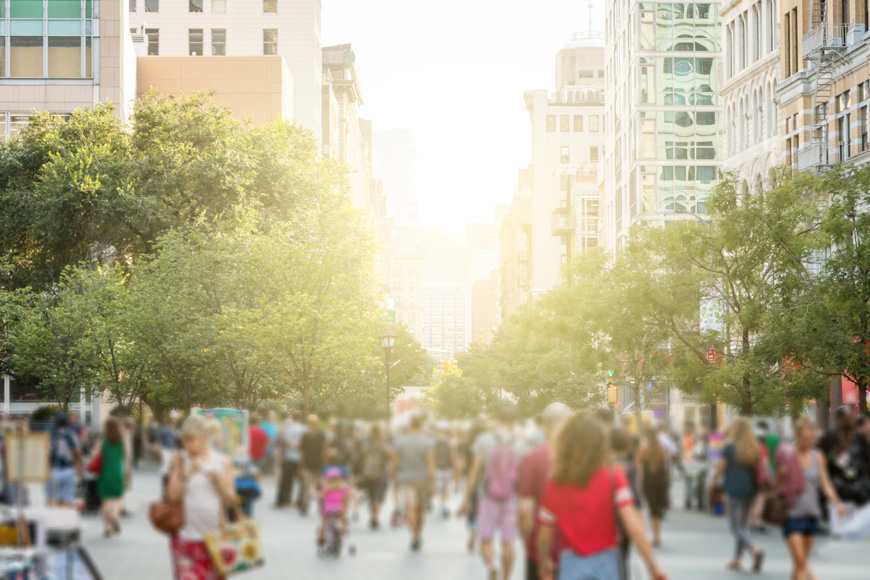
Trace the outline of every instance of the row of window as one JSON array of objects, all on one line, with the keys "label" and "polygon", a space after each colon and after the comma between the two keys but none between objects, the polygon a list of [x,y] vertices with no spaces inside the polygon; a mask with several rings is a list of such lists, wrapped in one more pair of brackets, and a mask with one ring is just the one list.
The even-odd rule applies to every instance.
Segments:
[{"label": "row of window", "polygon": [[[211,6],[210,13],[226,14],[227,0],[211,0]],[[204,12],[204,8],[205,0],[188,0],[190,13],[200,13]],[[278,9],[278,0],[263,0],[263,13],[277,13]],[[159,0],[143,0],[142,5],[145,12],[159,12]],[[129,0],[129,11],[136,14],[138,7],[138,0]],[[12,0],[14,5],[17,2],[30,2],[35,0]],[[74,0],[47,0],[50,2],[71,1],[79,4]],[[41,5],[41,0],[36,1]]]},{"label": "row of window", "polygon": [[[573,127],[573,132],[584,132],[584,115],[573,115],[573,125],[571,123],[571,115],[559,115],[559,132],[571,132]],[[599,132],[599,115],[588,115],[588,132]],[[547,115],[546,120],[546,128],[547,132],[556,132],[557,123],[556,122],[556,115]]]},{"label": "row of window", "polygon": [[[205,54],[205,47],[208,43],[206,37],[206,29],[198,28],[188,29],[189,37],[189,56],[201,56]],[[212,28],[210,32],[210,41],[211,49],[210,56],[225,56],[227,47],[227,28]],[[263,55],[278,55],[278,29],[263,29]],[[160,36],[159,29],[153,28],[145,28],[147,39],[148,55],[159,56],[159,48]],[[130,30],[135,33],[135,28]]]},{"label": "row of window", "polygon": [[92,78],[92,36],[41,36],[0,36],[0,78]]},{"label": "row of window", "polygon": [[[570,155],[570,146],[561,146],[560,151],[560,164],[571,164]],[[599,159],[599,148],[596,144],[596,146],[589,146],[589,152],[588,161],[597,162]]]},{"label": "row of window", "polygon": [[[91,18],[92,12],[92,0],[87,0],[83,3],[79,0],[47,0],[44,6],[43,0],[10,0],[9,15],[11,19],[40,19],[44,18],[55,19],[80,19],[84,8],[85,18]],[[6,19],[6,9],[5,2],[0,1],[0,19]]]}]

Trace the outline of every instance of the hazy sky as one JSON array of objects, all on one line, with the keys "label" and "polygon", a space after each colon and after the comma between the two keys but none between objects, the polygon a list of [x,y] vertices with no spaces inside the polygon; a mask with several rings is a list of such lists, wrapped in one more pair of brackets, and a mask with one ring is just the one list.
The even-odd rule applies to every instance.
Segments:
[{"label": "hazy sky", "polygon": [[[530,125],[523,99],[523,90],[554,87],[554,54],[570,40],[572,32],[589,29],[589,0],[442,0],[434,3],[417,0],[322,0],[322,45],[352,43],[364,101],[362,115],[372,120],[376,131],[402,127],[413,130],[417,143],[421,225],[462,233],[467,221],[492,221],[493,205],[509,203],[516,189],[517,169],[530,161]],[[603,1],[595,1],[594,29],[603,31]]]}]

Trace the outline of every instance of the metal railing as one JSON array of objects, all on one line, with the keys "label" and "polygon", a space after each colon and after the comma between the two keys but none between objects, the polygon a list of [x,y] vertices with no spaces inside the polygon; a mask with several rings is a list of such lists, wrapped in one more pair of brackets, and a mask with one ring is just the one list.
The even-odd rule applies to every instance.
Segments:
[{"label": "metal railing", "polygon": [[841,24],[835,25],[823,24],[811,30],[802,37],[802,57],[806,60],[822,49],[845,49],[847,46],[847,34],[851,25],[847,24]]},{"label": "metal railing", "polygon": [[815,142],[802,147],[798,152],[798,160],[797,165],[799,171],[807,171],[818,167],[822,165],[824,160],[822,158],[821,143]]}]

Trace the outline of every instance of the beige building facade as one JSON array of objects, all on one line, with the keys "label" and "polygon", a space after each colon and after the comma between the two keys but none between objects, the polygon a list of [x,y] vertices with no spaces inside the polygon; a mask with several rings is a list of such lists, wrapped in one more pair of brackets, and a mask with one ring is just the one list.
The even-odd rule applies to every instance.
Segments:
[{"label": "beige building facade", "polygon": [[249,120],[258,125],[267,124],[278,118],[293,120],[293,78],[285,61],[281,56],[217,57],[194,57],[148,56],[139,59],[137,70],[137,88],[140,96],[152,90],[171,95],[214,92],[214,102],[228,107],[236,118]]},{"label": "beige building facade", "polygon": [[519,182],[518,191],[513,200],[508,213],[502,221],[499,239],[499,292],[498,296],[500,315],[500,322],[507,322],[531,297],[531,277],[532,225],[531,168],[519,169]]}]

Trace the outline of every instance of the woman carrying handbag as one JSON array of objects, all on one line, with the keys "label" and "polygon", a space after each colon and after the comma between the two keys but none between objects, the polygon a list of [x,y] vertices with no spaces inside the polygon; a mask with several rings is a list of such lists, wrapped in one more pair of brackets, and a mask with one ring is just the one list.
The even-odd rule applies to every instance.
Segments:
[{"label": "woman carrying handbag", "polygon": [[210,554],[205,541],[207,536],[221,530],[223,514],[227,506],[233,505],[236,501],[232,468],[228,459],[210,447],[209,442],[210,429],[205,418],[192,414],[184,422],[180,431],[184,449],[175,456],[170,474],[166,500],[171,504],[177,502],[184,513],[184,524],[176,534],[172,535],[170,547],[172,556],[175,578],[187,580],[223,580]]}]

